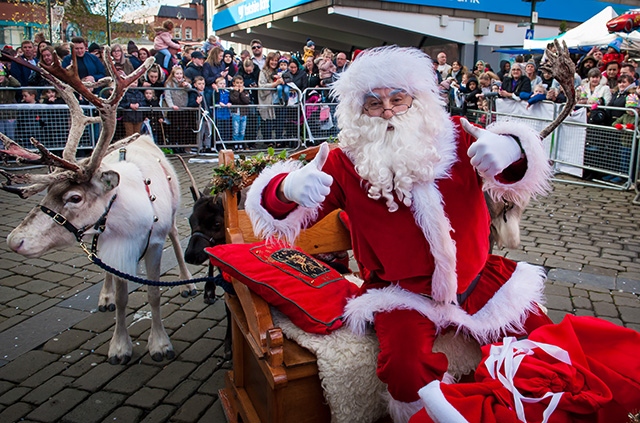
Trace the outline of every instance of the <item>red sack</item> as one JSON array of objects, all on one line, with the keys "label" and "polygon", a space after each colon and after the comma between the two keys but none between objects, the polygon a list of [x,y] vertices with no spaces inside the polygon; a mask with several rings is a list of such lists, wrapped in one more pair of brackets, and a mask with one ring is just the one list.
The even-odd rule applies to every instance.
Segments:
[{"label": "red sack", "polygon": [[358,287],[344,278],[335,270],[316,260],[298,248],[286,248],[276,244],[267,244],[261,242],[254,244],[234,244],[220,245],[204,249],[210,256],[211,263],[219,267],[227,280],[229,275],[246,285],[254,292],[283,313],[297,326],[310,333],[327,334],[343,325],[342,318],[347,299],[356,295],[359,291]]}]

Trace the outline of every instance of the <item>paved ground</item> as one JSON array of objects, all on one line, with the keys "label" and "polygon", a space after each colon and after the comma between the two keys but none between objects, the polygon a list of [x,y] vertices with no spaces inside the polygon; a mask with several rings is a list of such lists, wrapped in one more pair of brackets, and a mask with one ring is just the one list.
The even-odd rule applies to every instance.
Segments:
[{"label": "paved ground", "polygon": [[[150,324],[145,290],[136,285],[129,298],[128,321],[134,344],[134,355],[131,364],[112,366],[105,361],[114,322],[114,313],[96,312],[97,297],[103,277],[76,246],[35,259],[26,259],[8,250],[5,242],[0,242],[0,410],[0,422],[28,421],[33,422],[223,422],[224,418],[217,395],[230,364],[222,359],[222,341],[225,331],[223,303],[205,306],[201,295],[187,299],[181,297],[176,289],[162,289],[164,323],[177,353],[176,360],[154,363],[145,350]],[[639,207],[630,204],[634,194],[555,182],[553,193],[528,207],[522,225],[522,247],[516,250],[499,250],[499,254],[545,266],[550,271],[546,291],[550,316],[557,322],[566,314],[593,315],[640,331],[640,257]],[[42,196],[25,200],[0,191],[0,237],[4,238]],[[189,236],[187,218],[192,202],[187,190],[184,172],[179,170],[184,198],[179,217],[180,237]],[[208,180],[213,164],[191,164],[194,175],[201,185]],[[162,279],[175,281],[177,273],[170,262]],[[190,267],[195,276],[204,276],[205,267]]]}]

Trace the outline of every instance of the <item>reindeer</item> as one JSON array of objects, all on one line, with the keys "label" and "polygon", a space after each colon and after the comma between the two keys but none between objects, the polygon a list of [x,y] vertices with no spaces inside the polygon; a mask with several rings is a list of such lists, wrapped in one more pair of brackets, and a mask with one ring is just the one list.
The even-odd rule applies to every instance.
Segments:
[{"label": "reindeer", "polygon": [[[0,133],[6,153],[20,159],[47,165],[54,170],[47,174],[12,174],[4,171],[0,173],[8,179],[0,188],[26,198],[46,189],[46,196],[7,237],[7,243],[12,250],[27,257],[38,257],[52,249],[63,248],[79,241],[83,247],[89,236],[93,236],[90,254],[96,254],[106,265],[135,276],[139,259],[144,258],[148,278],[158,281],[163,244],[169,234],[178,263],[181,279],[191,279],[180,248],[175,218],[180,198],[179,181],[173,168],[150,137],[136,134],[110,145],[116,127],[116,109],[128,86],[138,79],[154,62],[152,57],[130,75],[119,75],[110,59],[110,49],[106,46],[104,56],[110,76],[91,84],[85,84],[79,79],[75,52],[72,64],[65,70],[56,55],[52,65],[40,64],[41,68],[17,59],[20,63],[40,73],[56,87],[70,108],[70,131],[62,156],[56,156],[35,140],[30,140],[40,153],[30,152]],[[125,322],[128,293],[126,280],[107,273],[99,301],[100,310],[110,308],[115,299],[116,324],[107,358],[111,364],[126,364],[132,356],[132,344]],[[152,317],[148,347],[152,360],[173,359],[175,353],[161,320],[159,286],[148,286],[148,296]],[[91,156],[83,160],[76,160],[77,146],[87,124],[102,123],[101,132]],[[99,110],[99,117],[85,117],[74,91]],[[91,90],[110,86],[111,92],[108,98],[99,98]],[[195,294],[195,287],[192,283],[187,289]]]}]

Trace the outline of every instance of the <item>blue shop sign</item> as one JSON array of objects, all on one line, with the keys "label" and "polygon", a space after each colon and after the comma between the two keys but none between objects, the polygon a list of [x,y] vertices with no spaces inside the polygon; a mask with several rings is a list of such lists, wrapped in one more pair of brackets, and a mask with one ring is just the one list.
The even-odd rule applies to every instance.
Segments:
[{"label": "blue shop sign", "polygon": [[[583,22],[599,12],[607,6],[611,6],[620,14],[628,10],[631,6],[596,0],[538,0],[534,8],[539,14],[539,18],[562,20],[573,22]],[[528,18],[531,13],[531,2],[526,2],[522,0],[512,0],[507,3],[503,0],[379,0],[383,2],[400,3],[427,6],[466,10],[481,12],[520,16]]]},{"label": "blue shop sign", "polygon": [[239,4],[234,5],[224,10],[219,11],[214,15],[212,27],[214,31],[258,18],[307,3],[314,1],[312,0],[247,0]]}]

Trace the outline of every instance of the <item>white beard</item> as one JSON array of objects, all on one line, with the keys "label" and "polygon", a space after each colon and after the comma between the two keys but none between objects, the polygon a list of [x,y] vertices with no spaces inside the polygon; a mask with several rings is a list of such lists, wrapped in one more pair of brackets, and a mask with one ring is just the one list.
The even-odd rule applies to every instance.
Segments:
[{"label": "white beard", "polygon": [[409,208],[412,203],[412,188],[415,183],[433,182],[437,176],[435,168],[441,162],[442,158],[436,147],[437,137],[442,136],[442,118],[449,119],[446,113],[427,113],[416,98],[405,115],[395,116],[388,120],[370,117],[362,113],[341,125],[340,140],[341,147],[354,164],[356,172],[367,182],[368,196],[376,201],[383,197],[390,212],[396,212],[399,207],[394,198],[394,192],[399,201]]}]

